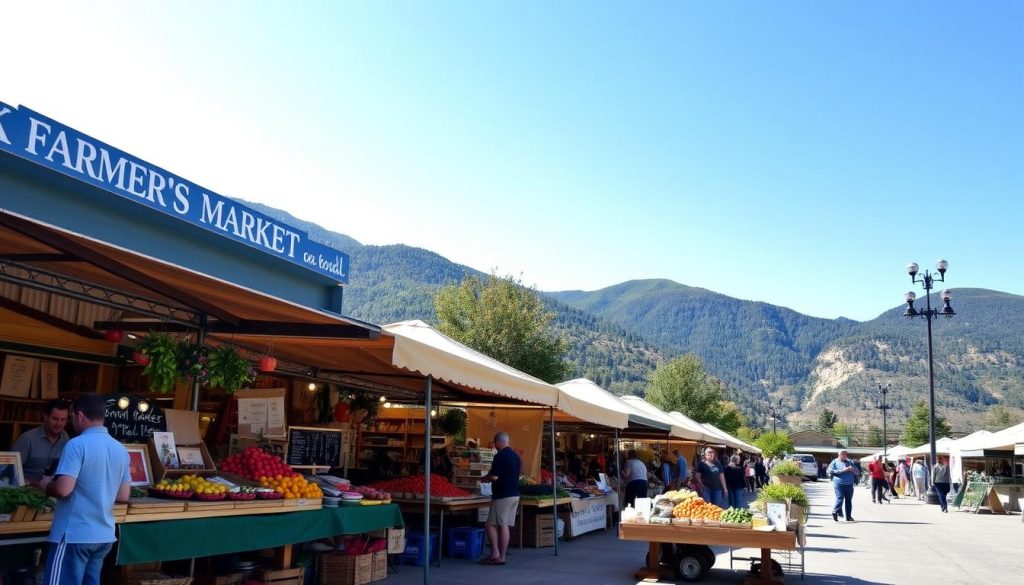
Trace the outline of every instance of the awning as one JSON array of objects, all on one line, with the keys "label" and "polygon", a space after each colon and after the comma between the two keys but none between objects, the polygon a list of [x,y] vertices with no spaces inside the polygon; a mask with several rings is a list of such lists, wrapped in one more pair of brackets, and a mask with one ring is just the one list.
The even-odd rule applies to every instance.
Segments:
[{"label": "awning", "polygon": [[625,403],[617,397],[590,380],[583,378],[579,378],[556,384],[559,391],[558,410],[582,420],[617,429],[625,429],[632,424],[669,431],[671,427],[668,423],[659,421],[628,403]]},{"label": "awning", "polygon": [[684,426],[678,421],[669,415],[643,399],[636,396],[622,396],[617,399],[626,404],[643,413],[647,416],[670,426],[670,435],[677,438],[689,440],[700,441],[704,439],[705,434],[697,430]]},{"label": "awning", "polygon": [[1017,443],[1024,443],[1024,422],[996,432],[974,438],[969,441],[961,441],[957,446],[962,457],[986,457],[985,451],[998,451],[1015,452]]},{"label": "awning", "polygon": [[[936,454],[949,454],[950,444],[954,443],[954,440],[948,437],[942,437],[936,441]],[[903,456],[911,456],[930,455],[930,442],[913,448],[907,449]]]},{"label": "awning", "polygon": [[701,426],[714,436],[719,438],[726,446],[742,450],[753,453],[760,453],[761,449],[748,444],[708,423],[701,423]]}]

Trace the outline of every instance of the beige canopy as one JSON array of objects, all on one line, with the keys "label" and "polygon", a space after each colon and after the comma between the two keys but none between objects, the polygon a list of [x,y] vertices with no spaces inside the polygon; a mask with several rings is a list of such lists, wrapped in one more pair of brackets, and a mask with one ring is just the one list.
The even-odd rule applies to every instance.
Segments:
[{"label": "beige canopy", "polygon": [[653,417],[638,409],[629,403],[625,403],[617,397],[590,380],[582,377],[556,384],[559,391],[559,410],[582,420],[613,428],[624,429],[632,423],[652,428],[670,430],[670,425]]},{"label": "beige canopy", "polygon": [[681,422],[646,401],[642,398],[635,396],[622,396],[617,398],[627,405],[632,407],[657,421],[663,422],[670,425],[670,435],[674,437],[682,439],[700,441],[704,439],[704,433],[692,428],[682,425]]}]

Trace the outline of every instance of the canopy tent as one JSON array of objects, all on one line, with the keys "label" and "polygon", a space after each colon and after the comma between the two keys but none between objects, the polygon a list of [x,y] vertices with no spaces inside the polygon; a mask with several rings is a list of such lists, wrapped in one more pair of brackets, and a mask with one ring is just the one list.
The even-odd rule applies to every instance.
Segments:
[{"label": "canopy tent", "polygon": [[729,447],[752,453],[761,453],[760,449],[744,442],[724,431],[708,423],[701,423],[701,426],[707,430],[713,435],[718,437]]},{"label": "canopy tent", "polygon": [[656,419],[628,403],[624,403],[617,397],[586,378],[578,378],[556,384],[559,391],[558,410],[556,414],[556,423],[560,426],[580,427],[579,422],[622,430],[622,436],[633,437],[653,434],[667,437],[671,431],[671,424]]},{"label": "canopy tent", "polygon": [[[903,456],[911,456],[909,457],[928,455],[930,454],[930,442],[913,448],[907,449]],[[936,441],[936,453],[949,455],[949,445],[955,442],[954,440],[948,437],[942,437]]]},{"label": "canopy tent", "polygon": [[700,430],[683,425],[679,420],[675,419],[668,414],[651,404],[642,398],[635,396],[622,396],[617,399],[638,411],[655,420],[670,425],[670,435],[676,438],[695,441],[701,441],[705,440],[706,433]]},{"label": "canopy tent", "polygon": [[985,457],[985,451],[996,451],[1013,453],[1017,443],[1024,443],[1024,422],[970,441],[965,441],[957,446],[962,457]]},{"label": "canopy tent", "polygon": [[906,452],[908,448],[902,445],[897,445],[884,450],[879,450],[868,455],[861,457],[860,462],[865,463],[873,460],[878,456],[886,456],[886,460],[891,461],[897,461],[905,457]]}]

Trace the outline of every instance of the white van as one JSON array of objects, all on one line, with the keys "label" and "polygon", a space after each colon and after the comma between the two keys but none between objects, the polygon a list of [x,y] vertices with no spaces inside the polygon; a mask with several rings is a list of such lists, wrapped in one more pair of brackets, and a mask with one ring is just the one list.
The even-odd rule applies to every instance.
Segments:
[{"label": "white van", "polygon": [[818,465],[816,460],[812,454],[802,454],[798,453],[789,456],[789,459],[799,465],[803,473],[805,479],[817,482],[818,478]]}]

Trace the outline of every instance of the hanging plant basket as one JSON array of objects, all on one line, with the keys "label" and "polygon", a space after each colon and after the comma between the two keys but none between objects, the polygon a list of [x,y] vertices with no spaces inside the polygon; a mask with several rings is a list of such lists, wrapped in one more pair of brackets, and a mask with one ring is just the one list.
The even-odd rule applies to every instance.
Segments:
[{"label": "hanging plant basket", "polygon": [[151,390],[167,394],[182,377],[180,367],[180,344],[167,333],[151,332],[144,337],[137,346],[138,352],[148,358],[143,374],[148,378]]},{"label": "hanging plant basket", "polygon": [[212,387],[219,387],[229,393],[233,393],[252,381],[255,377],[255,372],[250,362],[245,358],[234,348],[227,345],[208,351],[206,366],[209,373],[208,384]]}]

